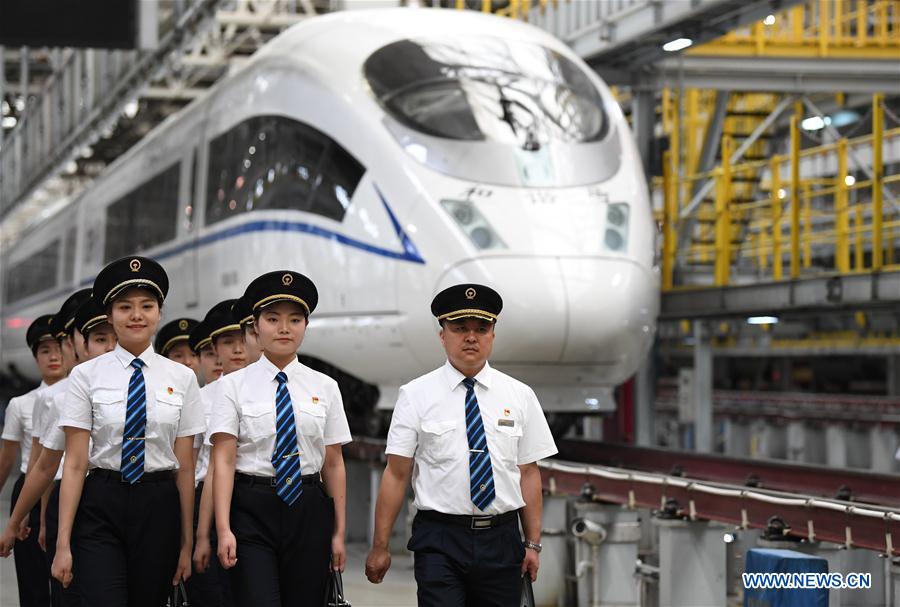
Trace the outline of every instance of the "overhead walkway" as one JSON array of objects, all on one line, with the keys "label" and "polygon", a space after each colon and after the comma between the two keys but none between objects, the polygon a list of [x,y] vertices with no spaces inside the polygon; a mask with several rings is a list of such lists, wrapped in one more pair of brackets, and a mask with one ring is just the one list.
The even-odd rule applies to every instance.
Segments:
[{"label": "overhead walkway", "polygon": [[[208,89],[222,76],[285,28],[327,9],[319,0],[187,0],[154,4],[158,36],[154,48],[138,50],[58,49],[49,52],[49,76],[30,69],[34,57],[44,54],[36,49],[0,49],[0,64],[19,77],[14,84],[6,83],[0,73],[0,98],[5,93],[19,95],[7,117],[15,126],[5,134],[0,127],[0,219],[4,219],[3,238],[17,233],[25,222],[91,180],[91,174],[81,174],[83,165],[92,161],[101,168],[173,112]],[[11,222],[7,221],[12,210],[22,213]]]}]

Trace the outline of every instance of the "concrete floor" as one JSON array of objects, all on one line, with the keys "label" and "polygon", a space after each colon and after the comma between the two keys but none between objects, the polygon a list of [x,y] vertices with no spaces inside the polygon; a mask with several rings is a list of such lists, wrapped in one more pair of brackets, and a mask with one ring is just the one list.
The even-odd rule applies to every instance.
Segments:
[{"label": "concrete floor", "polygon": [[[349,544],[348,549],[348,561],[347,568],[343,576],[346,597],[354,607],[410,607],[416,605],[416,594],[412,566],[412,558],[410,554],[394,554],[392,561],[392,566],[383,583],[378,585],[370,584],[364,577],[364,563],[368,548],[362,544]],[[19,603],[13,558],[0,559],[0,607],[19,607]],[[8,518],[11,488],[15,479],[12,476],[0,495],[0,529],[5,528]]]}]

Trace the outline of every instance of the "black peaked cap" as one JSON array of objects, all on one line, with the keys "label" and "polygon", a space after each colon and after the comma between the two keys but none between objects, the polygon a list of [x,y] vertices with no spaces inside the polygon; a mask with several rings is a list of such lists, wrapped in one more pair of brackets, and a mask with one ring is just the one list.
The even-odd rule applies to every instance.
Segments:
[{"label": "black peaked cap", "polygon": [[502,298],[495,290],[484,285],[468,283],[451,286],[441,291],[434,298],[431,305],[432,314],[440,321],[446,320],[451,321],[470,317],[477,318],[495,323],[503,307]]},{"label": "black peaked cap", "polygon": [[141,287],[148,290],[158,297],[161,301],[165,299],[169,286],[168,275],[159,263],[149,258],[138,256],[130,256],[113,261],[103,268],[96,278],[93,287],[94,295],[104,306],[108,304],[126,289],[134,287]]}]

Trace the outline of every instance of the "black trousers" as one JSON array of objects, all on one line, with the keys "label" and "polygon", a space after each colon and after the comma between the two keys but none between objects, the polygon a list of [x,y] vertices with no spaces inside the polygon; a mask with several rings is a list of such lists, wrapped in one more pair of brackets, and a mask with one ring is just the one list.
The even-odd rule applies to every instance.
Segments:
[{"label": "black trousers", "polygon": [[165,604],[172,587],[171,582],[176,570],[180,546],[180,517],[179,494],[173,476],[163,479],[143,480],[134,485],[91,473],[86,478],[73,529],[73,573],[76,578],[84,607],[159,607]]},{"label": "black trousers", "polygon": [[[14,557],[19,597],[21,607],[48,607],[50,603],[50,574],[45,555],[38,542],[38,538],[40,531],[40,503],[31,510],[29,517],[30,535],[25,541],[16,540],[14,547]],[[25,481],[25,476],[23,473],[15,482],[12,490],[10,515],[14,508]]]},{"label": "black trousers", "polygon": [[488,529],[472,529],[450,523],[434,521],[417,514],[414,520],[412,535],[407,548],[414,553],[414,573],[417,584],[418,607],[518,607],[521,596],[521,566],[525,551],[516,520]]},{"label": "black trousers", "polygon": [[[60,481],[55,481],[48,502],[45,517],[46,527],[45,540],[47,549],[45,555],[49,567],[52,567],[52,563],[55,556],[58,533]],[[77,588],[76,579],[71,583],[68,588],[64,588],[61,583],[51,576],[50,581],[50,597],[52,607],[79,607],[81,603]]]},{"label": "black trousers", "polygon": [[235,603],[239,607],[321,607],[324,601],[325,587],[328,576],[334,520],[334,505],[320,481],[304,482],[302,496],[290,507],[278,497],[274,488],[267,483],[247,484],[239,481],[235,480],[231,509],[231,527],[237,541],[237,565],[230,570]]},{"label": "black trousers", "polygon": [[[217,556],[217,541],[214,523],[212,527],[210,540],[212,552],[209,565],[205,572],[200,572],[194,569],[192,575],[185,584],[188,597],[191,607],[233,607],[234,603],[230,586],[230,578],[226,570],[222,568]],[[198,523],[201,497],[203,486],[202,481],[195,490],[194,526],[195,540]]]}]

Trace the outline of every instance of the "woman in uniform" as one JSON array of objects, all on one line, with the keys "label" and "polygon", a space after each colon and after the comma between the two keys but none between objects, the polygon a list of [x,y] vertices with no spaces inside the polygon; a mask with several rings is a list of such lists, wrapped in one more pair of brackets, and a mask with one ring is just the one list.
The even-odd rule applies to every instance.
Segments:
[{"label": "woman in uniform", "polygon": [[236,604],[266,607],[320,607],[323,603],[329,567],[344,570],[345,474],[341,445],[352,440],[338,387],[332,379],[297,362],[297,352],[305,333],[309,316],[317,304],[317,290],[308,278],[291,270],[263,274],[250,284],[247,291],[263,356],[258,361],[220,380],[219,395],[213,405],[209,432],[213,446],[215,515],[219,542],[218,555],[223,566],[232,570],[232,587]]},{"label": "woman in uniform", "polygon": [[[52,315],[43,315],[34,320],[26,331],[26,341],[34,356],[42,381],[38,388],[10,400],[7,406],[2,436],[3,446],[0,456],[0,489],[2,489],[21,449],[21,474],[14,483],[11,500],[11,510],[17,507],[26,478],[32,443],[32,416],[34,404],[39,391],[62,380],[65,376],[61,349],[52,329]],[[19,600],[22,607],[49,605],[48,581],[49,573],[43,552],[38,544],[39,510],[34,501],[28,506],[20,520],[28,519],[33,531],[27,538],[21,541],[16,540],[15,533],[19,525],[14,526],[10,547],[15,544],[15,563]],[[3,556],[8,556],[9,549]]]},{"label": "woman in uniform", "polygon": [[[65,434],[58,425],[61,412],[64,408],[67,391],[55,393],[49,405],[40,441],[42,449],[22,490],[19,501],[13,511],[0,543],[0,555],[5,557],[12,548],[16,533],[31,507],[37,504],[43,494],[53,486],[46,505],[46,527],[45,546],[47,559],[51,564],[55,554],[58,525],[59,483],[57,478],[65,446]],[[81,360],[85,362],[113,350],[116,343],[115,334],[108,323],[105,312],[93,298],[89,298],[76,311],[71,327],[78,350],[83,352]],[[72,586],[65,590],[57,580],[52,579],[51,605],[56,606],[74,607],[80,605],[80,599]]]},{"label": "woman in uniform", "polygon": [[198,324],[197,320],[190,318],[178,318],[165,324],[157,334],[155,342],[155,350],[159,354],[188,367],[197,372],[199,363],[197,356],[189,345],[189,339],[191,332]]},{"label": "woman in uniform", "polygon": [[246,293],[235,301],[232,308],[232,312],[243,332],[245,354],[247,359],[247,365],[257,361],[262,355],[253,321],[253,316],[251,306],[247,299]]},{"label": "woman in uniform", "polygon": [[193,436],[202,430],[203,422],[196,377],[190,369],[155,353],[150,342],[159,323],[161,306],[168,290],[168,277],[159,263],[144,257],[130,257],[111,262],[98,274],[93,286],[94,296],[102,303],[119,342],[114,350],[77,367],[70,377],[69,393],[59,423],[66,433],[66,456],[61,490],[59,536],[52,574],[67,587],[76,574],[83,604],[93,607],[158,607],[165,603],[169,587],[190,576],[194,490],[192,451]]},{"label": "woman in uniform", "polygon": [[[227,577],[214,554],[215,536],[211,534],[212,509],[212,484],[205,482],[212,469],[209,456],[210,447],[205,433],[195,438],[195,448],[198,452],[195,476],[196,481],[194,574],[187,588],[189,598],[194,607],[215,607],[233,604]],[[235,299],[227,299],[213,306],[202,321],[208,331],[212,348],[222,365],[223,377],[246,366],[242,330],[232,311]],[[201,400],[204,410],[205,429],[208,426],[212,402],[216,400],[221,381],[214,381],[201,388]]]},{"label": "woman in uniform", "polygon": [[204,386],[210,384],[221,376],[223,371],[221,362],[218,358],[212,346],[212,341],[210,335],[210,330],[206,323],[202,321],[190,332],[189,345],[198,358],[198,372],[200,383]]}]

